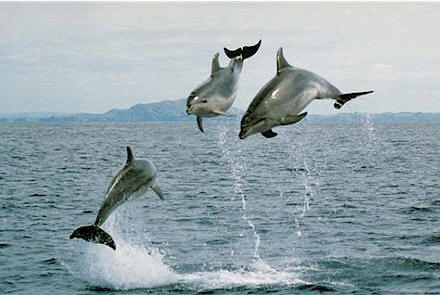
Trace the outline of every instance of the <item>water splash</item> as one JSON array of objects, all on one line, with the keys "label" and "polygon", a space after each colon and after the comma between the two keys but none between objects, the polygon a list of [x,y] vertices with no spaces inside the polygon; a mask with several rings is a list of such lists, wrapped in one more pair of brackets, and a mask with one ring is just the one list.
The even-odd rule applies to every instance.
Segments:
[{"label": "water splash", "polygon": [[[111,215],[103,227],[113,238],[117,246],[117,250],[115,251],[104,245],[90,243],[80,240],[75,240],[75,253],[74,260],[68,263],[64,261],[63,263],[73,275],[91,286],[105,288],[124,290],[138,288],[150,288],[172,284],[178,281],[178,274],[171,270],[163,261],[164,254],[156,248],[146,245],[141,245],[132,238],[126,238],[132,236],[130,232],[137,231],[129,228],[140,229],[138,225],[131,223],[130,209],[123,205]],[[120,230],[123,228],[120,224],[125,224],[125,228],[129,227],[128,231]]]},{"label": "water splash", "polygon": [[249,287],[273,285],[299,285],[308,283],[298,278],[298,273],[292,270],[276,270],[266,263],[260,256],[259,250],[261,241],[260,237],[254,224],[247,214],[247,201],[244,186],[244,177],[246,170],[244,159],[237,154],[232,142],[227,139],[226,127],[220,132],[219,139],[223,155],[230,167],[234,183],[234,196],[230,198],[232,202],[238,195],[240,199],[241,217],[251,229],[254,241],[251,264],[237,269],[219,269],[188,273],[178,273],[165,263],[165,253],[151,246],[147,232],[142,230],[142,226],[126,207],[122,206],[112,214],[103,227],[115,240],[117,247],[116,252],[106,246],[84,242],[80,240],[71,241],[73,249],[68,249],[74,253],[73,261],[62,262],[73,275],[90,286],[120,290],[164,287],[177,288],[185,290],[209,290],[240,287]]},{"label": "water splash", "polygon": [[83,280],[94,286],[105,287],[115,289],[149,288],[172,284],[178,280],[178,275],[170,269],[162,260],[163,256],[157,252],[138,246],[134,246],[121,240],[117,240],[118,250],[116,251],[104,246],[88,245],[85,255],[83,257],[83,263],[84,267],[80,274]]},{"label": "water splash", "polygon": [[117,250],[115,251],[106,246],[78,240],[73,241],[75,248],[69,250],[74,252],[74,260],[67,262],[61,258],[61,264],[65,266],[73,276],[83,281],[89,286],[116,290],[145,289],[172,286],[173,290],[178,286],[185,290],[208,290],[241,287],[253,287],[263,285],[289,285],[306,284],[306,282],[299,279],[295,273],[278,271],[270,267],[260,259],[249,269],[227,270],[223,269],[212,271],[206,271],[180,274],[172,270],[164,261],[164,255],[159,249],[146,245],[138,245],[142,243],[132,238],[127,239],[127,234],[121,231],[120,223],[128,224],[130,219],[127,208],[115,212],[108,220],[105,225],[105,230],[111,234],[117,245]]}]

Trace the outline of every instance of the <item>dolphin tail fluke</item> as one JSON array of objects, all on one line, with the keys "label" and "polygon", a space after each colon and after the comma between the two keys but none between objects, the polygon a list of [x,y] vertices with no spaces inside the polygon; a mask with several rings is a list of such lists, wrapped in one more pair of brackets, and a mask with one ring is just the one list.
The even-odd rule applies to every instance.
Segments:
[{"label": "dolphin tail fluke", "polygon": [[336,99],[336,104],[335,102],[334,106],[336,109],[340,109],[345,103],[356,97],[368,94],[374,92],[372,91],[366,91],[364,92],[360,92],[348,93],[339,95]]},{"label": "dolphin tail fluke", "polygon": [[226,48],[224,48],[225,53],[230,59],[234,58],[238,56],[242,56],[243,60],[252,56],[257,52],[261,44],[261,39],[258,43],[252,46],[244,46],[243,48],[239,48],[235,50],[230,50]]},{"label": "dolphin tail fluke", "polygon": [[116,246],[114,241],[112,237],[106,232],[98,226],[96,225],[92,225],[88,226],[85,226],[78,228],[71,234],[69,238],[71,239],[75,238],[79,238],[89,242],[97,243],[106,245],[113,249],[114,250],[116,250]]}]

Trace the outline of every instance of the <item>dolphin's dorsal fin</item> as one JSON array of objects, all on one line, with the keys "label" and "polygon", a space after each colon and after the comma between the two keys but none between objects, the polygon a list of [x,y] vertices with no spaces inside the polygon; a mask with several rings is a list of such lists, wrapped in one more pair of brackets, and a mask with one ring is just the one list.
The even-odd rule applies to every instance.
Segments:
[{"label": "dolphin's dorsal fin", "polygon": [[127,147],[127,164],[131,163],[133,160],[134,159],[132,151],[130,147],[128,145]]},{"label": "dolphin's dorsal fin", "polygon": [[212,60],[212,64],[211,73],[212,74],[216,72],[221,69],[220,65],[219,64],[219,53],[216,53],[213,58]]},{"label": "dolphin's dorsal fin", "polygon": [[277,53],[277,74],[285,68],[288,67],[292,67],[287,61],[284,56],[283,53],[283,49],[284,48],[280,47]]}]

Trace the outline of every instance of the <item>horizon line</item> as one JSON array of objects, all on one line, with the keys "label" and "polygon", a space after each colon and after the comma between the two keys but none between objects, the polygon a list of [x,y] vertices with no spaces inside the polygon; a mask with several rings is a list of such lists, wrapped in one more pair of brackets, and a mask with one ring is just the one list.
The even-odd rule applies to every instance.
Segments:
[{"label": "horizon line", "polygon": [[[137,103],[130,106],[126,108],[113,108],[99,113],[97,112],[89,112],[85,111],[75,112],[53,111],[35,111],[13,112],[0,112],[0,116],[26,115],[53,115],[51,116],[58,115],[71,115],[82,114],[101,115],[114,110],[118,110],[120,111],[127,110],[137,105],[143,105],[156,104],[166,102],[176,102],[187,98],[180,98],[175,100],[170,99],[166,99],[154,102]],[[329,115],[352,114],[392,114],[411,113],[434,114],[440,114],[440,112],[434,112],[412,111],[402,111],[394,112],[390,111],[384,112],[366,112],[350,111],[352,112],[328,113],[313,113],[309,112],[309,115]],[[232,107],[242,112],[247,111],[237,107]]]}]

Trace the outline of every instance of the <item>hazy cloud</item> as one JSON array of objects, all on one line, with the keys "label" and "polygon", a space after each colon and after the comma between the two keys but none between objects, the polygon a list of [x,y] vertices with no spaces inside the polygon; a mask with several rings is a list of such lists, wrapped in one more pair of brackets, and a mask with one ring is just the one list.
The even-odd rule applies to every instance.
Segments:
[{"label": "hazy cloud", "polygon": [[[1,2],[0,7],[0,112],[51,111],[76,112],[101,112],[114,108],[125,108],[137,103],[186,97],[191,89],[207,77],[212,56],[226,47],[233,48],[263,40],[260,52],[245,62],[237,105],[245,109],[256,93],[275,73],[275,55],[278,48],[283,46],[286,57],[291,64],[311,70],[325,77],[343,91],[375,90],[374,94],[352,102],[346,111],[374,112],[423,111],[440,112],[440,91],[438,85],[440,74],[440,43],[437,38],[440,34],[440,3],[199,3],[104,3],[58,2],[47,3]],[[310,111],[317,113],[334,113],[331,101],[316,101],[311,104]],[[227,58],[221,53],[220,64],[227,64]]]}]

